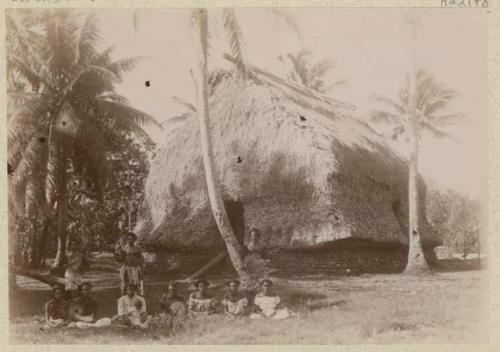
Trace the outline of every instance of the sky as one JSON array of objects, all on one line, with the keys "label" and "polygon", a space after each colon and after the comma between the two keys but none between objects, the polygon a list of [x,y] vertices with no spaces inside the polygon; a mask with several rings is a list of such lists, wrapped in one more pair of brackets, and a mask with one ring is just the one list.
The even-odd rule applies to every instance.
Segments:
[{"label": "sky", "polygon": [[[289,10],[300,28],[300,37],[281,20],[264,9],[240,8],[237,13],[245,42],[244,49],[248,62],[284,77],[287,69],[277,60],[278,56],[296,52],[304,47],[311,49],[313,61],[328,57],[337,64],[329,79],[333,80],[344,79],[349,83],[330,92],[331,97],[354,104],[356,117],[365,119],[374,107],[373,94],[395,97],[403,83],[413,50],[406,21],[408,9],[378,9],[362,8],[354,9],[298,8]],[[432,72],[438,80],[460,93],[449,112],[464,113],[464,122],[448,130],[459,140],[439,140],[424,134],[421,145],[420,169],[426,180],[441,189],[449,188],[469,195],[474,198],[484,198],[487,191],[487,121],[488,112],[487,57],[487,29],[486,12],[479,10],[426,9],[417,11],[419,20],[415,50],[418,67]],[[104,46],[115,45],[115,57],[146,56],[134,72],[127,74],[117,91],[127,97],[133,106],[151,114],[160,121],[183,112],[183,108],[172,101],[172,97],[179,97],[195,103],[194,84],[189,72],[195,65],[194,34],[189,25],[189,11],[182,9],[159,9],[139,10],[139,27],[134,29],[133,10],[118,9],[98,11]],[[220,10],[210,10],[212,37],[209,67],[229,67],[229,63],[222,58],[223,53],[229,52],[225,33],[221,29]],[[156,141],[161,141],[162,131],[152,129],[151,134]],[[146,88],[145,81],[150,81],[150,86]]]}]

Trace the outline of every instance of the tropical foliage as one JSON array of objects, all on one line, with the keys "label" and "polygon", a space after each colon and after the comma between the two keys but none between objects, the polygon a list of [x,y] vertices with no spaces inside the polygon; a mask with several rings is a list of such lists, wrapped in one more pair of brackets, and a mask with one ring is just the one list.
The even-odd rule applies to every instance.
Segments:
[{"label": "tropical foliage", "polygon": [[328,84],[328,77],[333,69],[335,68],[335,64],[332,60],[325,58],[314,63],[310,61],[312,52],[309,48],[304,48],[295,54],[289,53],[285,58],[279,55],[278,59],[281,63],[288,66],[289,71],[287,77],[287,79],[302,85],[308,88],[324,94],[330,92],[335,88],[346,84],[346,80],[337,80],[330,84]]},{"label": "tropical foliage", "polygon": [[[47,223],[56,228],[59,238],[59,253],[56,262],[61,262],[68,222],[68,202],[71,198],[70,181],[74,180],[76,187],[90,198],[99,201],[103,199],[104,189],[116,185],[109,157],[129,146],[131,137],[147,143],[152,143],[143,126],[157,122],[153,117],[130,106],[127,99],[115,93],[115,85],[121,81],[124,74],[134,69],[141,58],[112,59],[113,47],[102,50],[97,49],[100,36],[96,15],[77,16],[73,11],[64,9],[48,9],[7,12],[7,60],[9,105],[8,110],[8,166],[11,176],[13,215],[21,233],[36,248],[37,238],[48,228]],[[30,261],[37,264],[39,255],[33,254]]]},{"label": "tropical foliage", "polygon": [[436,231],[442,236],[443,244],[447,247],[452,249],[462,254],[463,258],[466,259],[468,254],[475,252],[479,252],[480,243],[481,225],[482,221],[481,216],[481,206],[479,201],[453,191],[441,192],[434,191],[429,194],[427,207],[429,216],[428,219]]},{"label": "tropical foliage", "polygon": [[[457,92],[440,82],[430,73],[420,69],[417,74],[416,103],[416,113],[419,136],[421,136],[421,131],[426,131],[439,138],[445,137],[450,138],[455,138],[447,132],[446,128],[459,122],[464,116],[458,113],[448,113],[447,110],[457,96]],[[378,109],[371,112],[371,121],[377,124],[381,124],[387,127],[386,136],[396,140],[408,141],[409,105],[409,82],[400,90],[396,99],[377,95],[372,98],[384,108]]]}]

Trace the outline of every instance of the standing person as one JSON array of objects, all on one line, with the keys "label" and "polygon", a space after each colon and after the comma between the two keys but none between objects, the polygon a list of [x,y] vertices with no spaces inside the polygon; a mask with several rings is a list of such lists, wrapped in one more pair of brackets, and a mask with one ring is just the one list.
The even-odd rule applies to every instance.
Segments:
[{"label": "standing person", "polygon": [[68,249],[66,252],[67,260],[67,264],[64,277],[65,277],[65,288],[67,293],[72,297],[76,297],[79,285],[83,282],[82,271],[85,257],[83,252],[80,248],[79,243],[76,239],[71,239],[69,243]]},{"label": "standing person", "polygon": [[240,281],[235,279],[228,281],[228,293],[224,297],[221,303],[224,308],[225,313],[233,317],[241,316],[246,314],[246,309],[248,305],[248,300],[246,296],[239,291]]},{"label": "standing person", "polygon": [[190,315],[194,316],[201,315],[209,315],[215,312],[216,301],[211,295],[208,291],[209,282],[203,279],[199,279],[195,284],[197,290],[191,293],[188,300],[188,308]]},{"label": "standing person", "polygon": [[138,285],[140,296],[144,296],[144,289],[142,267],[144,263],[144,259],[140,250],[135,244],[137,237],[133,232],[128,232],[126,236],[126,245],[117,249],[116,257],[118,261],[123,263],[123,264],[120,270],[121,288],[122,297],[125,293],[126,288],[129,284]]},{"label": "standing person", "polygon": [[63,326],[67,324],[69,320],[69,306],[68,302],[64,298],[65,294],[64,290],[60,287],[54,287],[52,294],[52,299],[47,302],[45,306],[45,328],[59,327]]}]

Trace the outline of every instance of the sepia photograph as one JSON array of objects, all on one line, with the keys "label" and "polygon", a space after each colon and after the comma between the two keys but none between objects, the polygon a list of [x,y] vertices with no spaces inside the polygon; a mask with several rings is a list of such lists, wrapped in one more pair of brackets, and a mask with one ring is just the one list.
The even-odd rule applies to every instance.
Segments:
[{"label": "sepia photograph", "polygon": [[443,1],[443,8],[327,8],[289,7],[181,8],[5,8],[5,62],[8,225],[8,320],[10,344],[115,344],[226,345],[487,344],[490,340],[488,204],[488,6],[465,9],[450,8],[451,1]]}]

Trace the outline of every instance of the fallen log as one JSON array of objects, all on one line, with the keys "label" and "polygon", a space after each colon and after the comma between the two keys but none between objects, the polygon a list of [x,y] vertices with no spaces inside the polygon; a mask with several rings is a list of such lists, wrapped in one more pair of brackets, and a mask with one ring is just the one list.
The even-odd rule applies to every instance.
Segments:
[{"label": "fallen log", "polygon": [[225,251],[220,253],[216,256],[209,262],[200,269],[185,279],[180,281],[181,282],[192,282],[207,272],[212,268],[223,261],[227,256],[227,252]]},{"label": "fallen log", "polygon": [[24,268],[16,267],[14,269],[15,274],[28,277],[47,284],[52,286],[56,286],[64,288],[65,286],[64,282],[63,280],[50,275],[42,274],[33,270],[28,269]]}]

